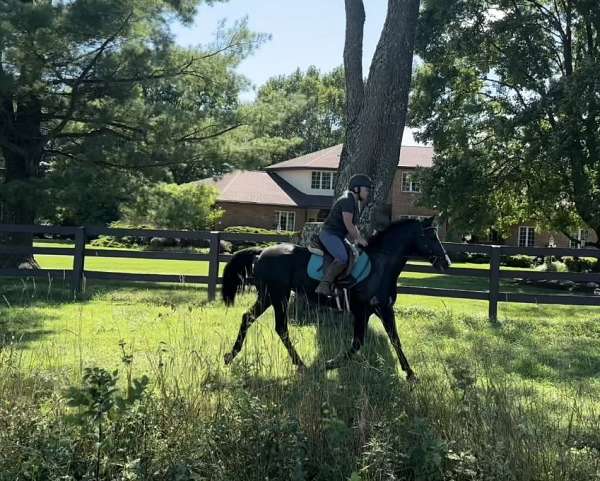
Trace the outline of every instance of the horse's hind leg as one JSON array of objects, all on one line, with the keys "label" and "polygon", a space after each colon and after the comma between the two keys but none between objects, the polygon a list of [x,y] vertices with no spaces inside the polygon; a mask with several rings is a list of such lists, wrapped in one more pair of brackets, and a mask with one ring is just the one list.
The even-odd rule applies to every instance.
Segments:
[{"label": "horse's hind leg", "polygon": [[273,305],[276,323],[275,328],[277,333],[281,339],[289,354],[294,365],[298,367],[304,367],[304,363],[298,354],[289,337],[288,326],[288,320],[287,316],[290,291],[289,289],[280,289],[274,290],[272,289],[270,293],[271,302]]},{"label": "horse's hind leg", "polygon": [[226,365],[230,364],[240,351],[242,348],[247,332],[252,323],[270,306],[269,297],[265,294],[263,289],[259,288],[258,291],[258,298],[252,307],[243,314],[241,324],[238,335],[231,352],[225,354],[224,359]]},{"label": "horse's hind leg", "polygon": [[370,313],[364,306],[353,306],[352,312],[353,314],[353,324],[354,332],[351,347],[346,352],[342,352],[330,360],[326,361],[326,370],[336,369],[341,366],[344,362],[352,358],[360,350],[364,343],[367,326]]}]

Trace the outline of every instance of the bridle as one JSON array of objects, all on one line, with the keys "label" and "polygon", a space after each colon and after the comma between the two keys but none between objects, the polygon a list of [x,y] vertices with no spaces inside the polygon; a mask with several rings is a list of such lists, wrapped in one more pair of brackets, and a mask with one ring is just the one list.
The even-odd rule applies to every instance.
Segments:
[{"label": "bridle", "polygon": [[[450,259],[445,252],[443,256],[439,254],[434,254],[433,249],[430,248],[428,244],[424,242],[429,252],[428,261],[433,265],[440,262],[445,259],[449,266],[451,263]],[[424,240],[426,239],[425,232],[430,231],[435,231],[437,235],[438,230],[437,226],[432,225],[430,226],[421,228],[421,233],[420,237]]]}]

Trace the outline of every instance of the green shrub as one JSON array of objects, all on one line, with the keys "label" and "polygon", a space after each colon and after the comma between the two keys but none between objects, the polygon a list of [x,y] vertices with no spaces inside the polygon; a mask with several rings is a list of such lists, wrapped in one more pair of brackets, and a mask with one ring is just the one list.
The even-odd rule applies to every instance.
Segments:
[{"label": "green shrub", "polygon": [[568,271],[573,272],[591,272],[597,259],[592,257],[586,257],[582,258],[578,257],[563,257],[562,260],[567,267]]},{"label": "green shrub", "polygon": [[502,259],[502,264],[508,267],[523,268],[532,268],[534,264],[534,258],[530,256],[522,255],[515,255],[513,256],[504,256]]},{"label": "green shrub", "polygon": [[[284,232],[256,227],[242,226],[231,226],[224,229],[224,232],[228,233],[251,234],[255,234],[279,236],[284,236],[288,238],[288,242],[295,242],[299,233],[291,232]],[[251,240],[233,240],[231,242],[233,251],[238,251],[238,250],[253,246],[258,246],[265,247],[281,241],[273,242],[258,242]]]},{"label": "green shrub", "polygon": [[294,237],[292,236],[298,235],[298,232],[282,232],[275,230],[256,227],[242,226],[231,226],[224,229],[224,232],[231,233],[254,234],[272,235]]},{"label": "green shrub", "polygon": [[142,189],[135,199],[122,207],[120,224],[130,226],[147,226],[158,229],[193,230],[205,230],[213,226],[224,212],[216,207],[218,193],[216,189],[210,186],[196,185],[183,185],[160,183],[155,185]]},{"label": "green shrub", "polygon": [[536,267],[535,270],[541,272],[567,272],[567,268],[566,264],[557,260],[553,260],[553,257],[547,256],[545,259],[544,263]]},{"label": "green shrub", "polygon": [[107,248],[125,248],[138,247],[139,245],[136,239],[129,236],[127,237],[118,237],[102,235],[97,238],[91,241],[90,244],[92,247]]}]

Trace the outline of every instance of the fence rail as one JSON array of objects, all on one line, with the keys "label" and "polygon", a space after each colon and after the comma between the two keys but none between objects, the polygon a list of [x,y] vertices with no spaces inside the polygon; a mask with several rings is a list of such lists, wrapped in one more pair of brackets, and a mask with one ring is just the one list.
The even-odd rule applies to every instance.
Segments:
[{"label": "fence rail", "polygon": [[[0,269],[0,277],[42,277],[70,279],[73,294],[81,292],[84,279],[96,279],[126,281],[194,283],[207,285],[209,300],[215,300],[217,287],[221,282],[219,275],[219,263],[229,261],[233,255],[221,253],[220,241],[265,242],[290,242],[290,236],[241,233],[231,233],[216,231],[189,231],[109,228],[92,226],[80,227],[67,227],[36,225],[5,225],[0,225],[0,233],[54,234],[73,237],[74,247],[68,248],[0,246],[0,254],[27,255],[39,254],[73,256],[73,267],[68,270],[46,269],[35,270],[21,269]],[[497,319],[498,302],[504,302],[600,306],[600,295],[528,294],[501,292],[501,279],[522,279],[556,281],[591,282],[600,284],[600,273],[567,273],[539,272],[527,270],[501,270],[501,258],[508,255],[600,257],[600,249],[532,248],[471,244],[443,243],[448,253],[479,253],[489,257],[489,269],[453,268],[443,275],[487,278],[487,290],[442,289],[438,288],[399,286],[398,293],[418,295],[483,300],[489,301],[489,319]],[[142,259],[187,260],[209,261],[209,275],[140,274],[85,270],[85,261],[91,257]],[[156,237],[206,241],[209,246],[209,254],[179,252],[108,250],[86,247],[88,238],[101,235],[120,237],[138,237],[147,238]],[[441,274],[429,265],[407,264],[404,270],[409,272]]]}]

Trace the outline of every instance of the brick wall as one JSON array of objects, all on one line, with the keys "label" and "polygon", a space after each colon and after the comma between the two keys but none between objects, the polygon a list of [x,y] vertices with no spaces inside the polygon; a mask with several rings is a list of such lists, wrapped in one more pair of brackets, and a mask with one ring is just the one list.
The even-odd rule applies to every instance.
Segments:
[{"label": "brick wall", "polygon": [[[557,232],[540,231],[539,229],[535,229],[534,236],[534,247],[544,247],[548,246],[551,236],[556,247],[566,248],[570,248],[570,241],[564,234]],[[520,225],[533,227],[533,223],[529,224],[525,223],[511,227],[509,238],[505,240],[507,245],[519,246],[519,229]],[[588,240],[594,243],[596,237],[593,231],[589,229],[590,238]]]},{"label": "brick wall", "polygon": [[293,207],[252,204],[241,203],[219,202],[218,204],[225,212],[219,223],[215,227],[219,230],[232,226],[244,226],[259,227],[267,229],[274,229],[277,227],[276,222],[276,211],[290,211],[295,212],[296,216],[295,221],[295,231],[301,230],[306,220],[307,210]]},{"label": "brick wall", "polygon": [[421,197],[421,193],[405,192],[402,191],[402,172],[414,172],[415,169],[402,168],[397,170],[392,186],[390,197],[392,208],[392,220],[398,220],[402,215],[423,216],[431,216],[437,213],[434,210],[416,206],[417,200]]}]

